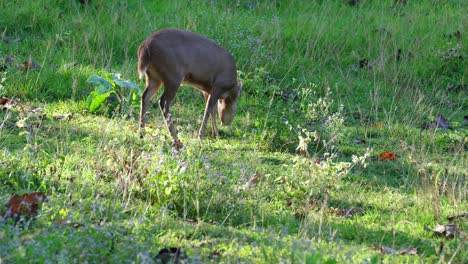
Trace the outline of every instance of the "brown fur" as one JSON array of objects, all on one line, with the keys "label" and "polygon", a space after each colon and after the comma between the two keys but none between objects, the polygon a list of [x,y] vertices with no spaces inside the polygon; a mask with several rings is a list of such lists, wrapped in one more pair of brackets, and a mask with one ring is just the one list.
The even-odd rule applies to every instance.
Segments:
[{"label": "brown fur", "polygon": [[206,106],[202,124],[199,133],[200,140],[204,138],[208,117],[212,118],[212,133],[215,138],[219,135],[216,126],[214,109],[219,99],[218,111],[223,125],[230,125],[235,113],[237,100],[240,94],[241,86],[237,79],[236,65],[232,56],[224,49],[213,41],[205,37],[191,32],[174,29],[164,29],[154,33],[142,42],[138,50],[138,70],[140,77],[146,76],[146,87],[142,95],[140,117],[140,133],[142,137],[145,126],[145,114],[150,100],[161,86],[164,85],[164,91],[160,99],[159,104],[167,125],[176,145],[181,147],[182,145],[178,138],[176,129],[169,111],[170,106],[177,93],[179,87],[182,83],[195,87],[201,91],[206,101]]}]

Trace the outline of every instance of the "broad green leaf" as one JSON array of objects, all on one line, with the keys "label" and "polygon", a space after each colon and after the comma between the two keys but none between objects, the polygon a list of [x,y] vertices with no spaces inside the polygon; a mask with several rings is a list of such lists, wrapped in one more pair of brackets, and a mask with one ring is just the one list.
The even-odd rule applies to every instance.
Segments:
[{"label": "broad green leaf", "polygon": [[91,91],[87,98],[86,102],[86,106],[89,108],[92,103],[92,102],[94,99],[98,94],[97,92],[93,91]]},{"label": "broad green leaf", "polygon": [[136,84],[130,81],[116,80],[114,80],[116,85],[122,88],[131,88],[139,91],[140,89]]},{"label": "broad green leaf", "polygon": [[106,92],[108,93],[100,94],[96,94],[92,100],[90,106],[89,105],[89,110],[94,113],[95,112],[104,104],[109,96],[110,96],[111,92]]},{"label": "broad green leaf", "polygon": [[96,84],[100,86],[104,86],[105,88],[109,89],[113,86],[112,85],[109,81],[102,77],[101,76],[93,75],[87,81],[88,83],[92,83]]}]

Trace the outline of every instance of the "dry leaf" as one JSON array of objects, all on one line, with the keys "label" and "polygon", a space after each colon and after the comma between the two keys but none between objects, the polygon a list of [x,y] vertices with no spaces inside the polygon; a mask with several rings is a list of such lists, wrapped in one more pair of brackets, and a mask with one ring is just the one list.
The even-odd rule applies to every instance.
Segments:
[{"label": "dry leaf", "polygon": [[395,160],[399,157],[397,155],[391,152],[385,152],[381,153],[378,157],[379,160]]},{"label": "dry leaf", "polygon": [[257,172],[258,173],[255,173],[254,177],[250,179],[249,184],[252,185],[253,185],[257,184],[260,179],[261,179],[262,175],[263,174],[261,174]]},{"label": "dry leaf", "polygon": [[40,65],[35,62],[31,60],[27,61],[25,61],[22,63],[18,65],[18,67],[24,70],[33,70],[42,68],[40,66]]},{"label": "dry leaf", "polygon": [[244,190],[248,189],[249,187],[257,184],[260,179],[261,179],[263,175],[257,172],[251,179],[242,186],[237,188],[237,191]]},{"label": "dry leaf", "polygon": [[16,106],[20,101],[20,100],[21,99],[17,98],[10,99],[6,97],[2,97],[1,101],[2,103],[0,105],[3,105],[2,109],[10,109]]},{"label": "dry leaf", "polygon": [[11,100],[6,97],[2,97],[1,99],[0,97],[0,105],[4,105],[8,103],[8,102]]},{"label": "dry leaf", "polygon": [[347,218],[351,218],[355,216],[358,212],[359,211],[357,208],[353,207],[349,209],[341,209],[335,208],[331,207],[333,208],[329,208],[329,213],[332,215],[339,216]]},{"label": "dry leaf", "polygon": [[21,195],[15,195],[11,197],[6,206],[7,210],[6,216],[14,218],[18,221],[21,216],[27,217],[29,218],[37,216],[38,210],[42,203],[48,201],[48,200],[44,193],[40,192],[34,192],[30,193]]},{"label": "dry leaf", "polygon": [[60,114],[62,115],[57,115],[53,117],[57,120],[71,120],[73,119],[73,115],[71,114]]},{"label": "dry leaf", "polygon": [[468,211],[467,213],[463,213],[458,215],[455,215],[447,217],[448,220],[451,221],[452,221],[458,218],[467,218],[468,220]]},{"label": "dry leaf", "polygon": [[433,231],[435,235],[445,237],[448,239],[452,239],[455,237],[456,233],[459,229],[459,226],[455,224],[451,224],[443,225],[437,224],[435,228],[433,229],[430,228],[426,226],[423,228],[427,231]]},{"label": "dry leaf", "polygon": [[379,121],[378,123],[374,123],[370,126],[373,128],[380,128],[384,127],[384,125],[383,121]]},{"label": "dry leaf", "polygon": [[416,255],[418,251],[418,249],[416,248],[409,248],[400,250],[396,250],[388,247],[385,247],[381,246],[383,247],[378,247],[378,251],[379,249],[382,254],[405,255]]}]

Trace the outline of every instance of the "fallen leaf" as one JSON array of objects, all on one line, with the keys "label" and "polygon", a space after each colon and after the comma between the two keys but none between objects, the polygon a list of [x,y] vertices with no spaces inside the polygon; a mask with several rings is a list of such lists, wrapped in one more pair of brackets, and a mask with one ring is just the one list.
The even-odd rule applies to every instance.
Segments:
[{"label": "fallen leaf", "polygon": [[0,105],[4,105],[8,103],[8,102],[11,100],[6,97],[2,97],[1,99],[0,97]]},{"label": "fallen leaf", "polygon": [[257,172],[258,173],[255,173],[254,177],[251,178],[249,182],[250,185],[254,185],[257,184],[260,179],[261,179],[262,175],[263,174],[261,174]]},{"label": "fallen leaf", "polygon": [[164,264],[169,263],[181,263],[184,258],[185,260],[186,256],[184,250],[174,247],[170,247],[172,248],[165,248],[161,249],[156,257],[156,260]]},{"label": "fallen leaf", "polygon": [[262,176],[263,175],[257,172],[251,179],[242,186],[238,187],[237,190],[237,191],[244,190],[248,189],[250,186],[256,185],[261,178]]},{"label": "fallen leaf", "polygon": [[38,210],[43,202],[49,201],[48,200],[44,193],[40,192],[32,192],[34,193],[29,193],[21,195],[15,195],[11,197],[6,206],[7,210],[6,216],[9,217],[15,218],[15,221],[18,221],[21,216],[29,218],[37,216]]},{"label": "fallen leaf", "polygon": [[448,220],[451,221],[452,221],[458,218],[467,218],[468,220],[468,212],[464,213],[458,215],[455,215],[447,217]]},{"label": "fallen leaf", "polygon": [[416,255],[418,251],[418,249],[416,248],[409,248],[400,250],[396,250],[388,247],[384,247],[382,246],[377,248],[379,249],[382,254],[402,255]]},{"label": "fallen leaf", "polygon": [[24,70],[33,70],[42,68],[40,66],[40,65],[35,62],[31,60],[27,61],[25,61],[22,63],[18,65],[18,67]]},{"label": "fallen leaf", "polygon": [[391,152],[384,152],[380,154],[379,153],[378,159],[381,160],[396,160],[398,157],[399,156]]},{"label": "fallen leaf", "polygon": [[425,225],[424,230],[434,232],[435,235],[447,238],[448,239],[452,239],[455,237],[456,233],[459,229],[459,226],[455,224],[451,224],[443,225],[437,224],[435,228],[433,229],[430,228],[426,226]]},{"label": "fallen leaf", "polygon": [[55,119],[58,120],[71,120],[73,119],[73,115],[71,114],[62,114],[54,116]]},{"label": "fallen leaf", "polygon": [[[21,99],[17,98],[10,99],[6,97],[2,97],[1,102],[2,100],[2,104],[0,104],[1,105],[3,105],[2,109],[4,110],[6,109],[10,109],[16,106],[20,101],[20,100]],[[4,101],[4,105],[3,103]]]},{"label": "fallen leaf", "polygon": [[331,207],[333,208],[329,208],[329,213],[332,215],[339,216],[347,218],[352,218],[357,214],[359,210],[357,208],[353,207],[352,207],[349,209],[341,209],[335,208]]},{"label": "fallen leaf", "polygon": [[371,124],[371,127],[374,128],[383,128],[384,126],[384,125],[383,121],[378,121],[380,122]]}]

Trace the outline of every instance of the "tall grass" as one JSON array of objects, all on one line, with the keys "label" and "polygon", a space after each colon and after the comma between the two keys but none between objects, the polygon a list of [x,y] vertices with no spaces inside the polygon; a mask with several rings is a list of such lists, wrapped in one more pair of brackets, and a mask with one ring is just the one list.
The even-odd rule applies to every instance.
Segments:
[{"label": "tall grass", "polygon": [[[411,1],[406,5],[385,1],[362,0],[358,6],[351,6],[345,1],[97,1],[85,5],[73,0],[37,1],[0,1],[0,36],[20,40],[13,43],[0,42],[0,66],[7,65],[1,96],[21,98],[20,105],[0,112],[0,199],[5,202],[14,193],[42,191],[50,198],[35,221],[16,226],[10,219],[0,218],[0,262],[157,262],[156,256],[163,247],[179,247],[185,250],[190,261],[325,263],[442,262],[463,263],[466,259],[466,220],[456,220],[459,232],[454,240],[437,237],[423,229],[447,222],[446,216],[467,212],[466,128],[462,121],[467,109],[466,90],[449,91],[447,85],[466,84],[467,68],[467,5],[462,1]],[[150,109],[147,137],[143,140],[137,137],[137,122],[131,117],[92,115],[86,111],[84,100],[93,88],[85,80],[102,70],[118,72],[143,87],[143,82],[137,80],[136,51],[142,40],[153,31],[165,27],[174,27],[194,31],[216,40],[234,55],[244,87],[233,127],[222,129],[220,139],[197,141],[196,136],[203,109],[203,100],[194,89],[181,89],[172,111],[186,147],[179,151],[171,148],[167,132],[157,106]],[[441,112],[453,126],[452,130],[420,128],[422,124],[433,120]],[[381,246],[398,249],[418,247],[418,256],[384,255],[377,249]],[[393,151],[400,157],[393,161],[377,160],[377,155],[385,151]],[[30,59],[41,67],[26,71],[15,66]],[[342,217],[337,209],[353,209],[353,217]],[[73,113],[72,120],[58,120],[55,115]],[[14,64],[6,64],[4,57],[15,56]]]}]

